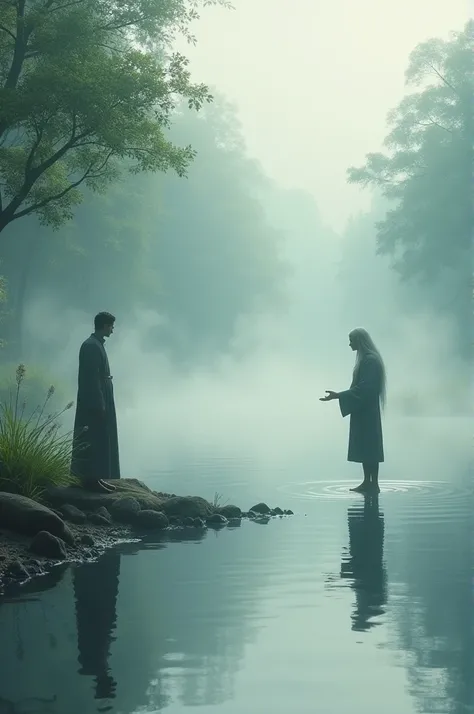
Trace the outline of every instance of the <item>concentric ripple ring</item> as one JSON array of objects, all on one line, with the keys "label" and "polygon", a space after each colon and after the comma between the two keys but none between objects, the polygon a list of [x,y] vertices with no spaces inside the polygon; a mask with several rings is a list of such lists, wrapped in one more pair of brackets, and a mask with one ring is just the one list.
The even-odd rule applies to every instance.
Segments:
[{"label": "concentric ripple ring", "polygon": [[[381,495],[409,495],[431,499],[434,498],[448,501],[465,499],[468,494],[467,489],[458,488],[454,485],[443,481],[386,480],[380,480]],[[324,499],[341,499],[354,498],[354,493],[349,490],[359,484],[352,480],[321,480],[287,484],[280,486],[278,490],[288,496],[301,500]]]}]

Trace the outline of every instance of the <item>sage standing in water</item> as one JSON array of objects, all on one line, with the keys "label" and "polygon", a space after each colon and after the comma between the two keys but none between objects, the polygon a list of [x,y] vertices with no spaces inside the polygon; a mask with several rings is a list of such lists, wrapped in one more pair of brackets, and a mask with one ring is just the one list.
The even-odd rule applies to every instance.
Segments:
[{"label": "sage standing in water", "polygon": [[105,341],[114,331],[115,317],[108,312],[100,312],[94,319],[94,332],[82,343],[79,354],[78,390],[74,432],[73,455],[71,467],[72,474],[80,478],[85,488],[96,491],[110,492],[116,487],[104,480],[120,479],[118,436],[112,379],[107,355],[104,345]]},{"label": "sage standing in water", "polygon": [[379,464],[384,462],[383,434],[382,430],[381,411],[385,404],[386,394],[386,374],[383,360],[372,339],[365,329],[357,328],[349,334],[349,345],[357,354],[351,387],[347,391],[337,392],[326,390],[326,396],[319,400],[324,402],[338,399],[342,417],[350,415],[350,426],[348,456],[348,461],[362,464],[364,476],[364,480],[358,487],[350,489],[357,492],[380,491],[378,483]]}]

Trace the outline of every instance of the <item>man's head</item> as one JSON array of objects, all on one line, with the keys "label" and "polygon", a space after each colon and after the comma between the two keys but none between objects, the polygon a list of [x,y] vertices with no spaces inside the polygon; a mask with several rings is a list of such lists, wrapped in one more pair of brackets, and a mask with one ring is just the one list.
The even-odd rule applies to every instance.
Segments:
[{"label": "man's head", "polygon": [[95,332],[100,335],[104,337],[108,337],[113,333],[115,320],[115,316],[108,312],[100,312],[95,316],[94,320],[94,324]]}]

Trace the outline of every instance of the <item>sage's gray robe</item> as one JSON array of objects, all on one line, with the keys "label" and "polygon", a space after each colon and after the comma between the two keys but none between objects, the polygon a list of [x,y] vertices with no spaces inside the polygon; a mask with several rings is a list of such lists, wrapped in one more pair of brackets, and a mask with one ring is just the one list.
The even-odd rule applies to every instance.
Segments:
[{"label": "sage's gray robe", "polygon": [[95,481],[99,479],[120,479],[119,453],[117,425],[112,381],[107,354],[104,345],[104,340],[93,334],[81,345],[79,356],[78,388],[74,429],[73,457],[70,472],[84,481]]},{"label": "sage's gray robe", "polygon": [[350,415],[350,427],[348,453],[348,461],[367,464],[380,463],[384,461],[383,435],[382,430],[380,400],[382,373],[382,367],[378,359],[373,355],[368,354],[362,359],[358,371],[354,377],[350,389],[339,393],[339,404],[341,413],[343,417]]}]

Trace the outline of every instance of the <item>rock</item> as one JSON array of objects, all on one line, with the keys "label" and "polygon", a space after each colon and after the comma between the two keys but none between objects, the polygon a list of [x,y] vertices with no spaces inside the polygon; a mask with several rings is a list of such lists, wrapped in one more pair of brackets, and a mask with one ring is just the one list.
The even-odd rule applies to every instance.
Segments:
[{"label": "rock", "polygon": [[242,517],[242,512],[240,508],[236,506],[232,505],[226,505],[217,509],[217,513],[218,513],[228,519],[238,519]]},{"label": "rock", "polygon": [[47,492],[48,501],[54,508],[66,504],[71,504],[84,511],[89,512],[96,511],[103,505],[111,512],[113,504],[125,497],[132,497],[140,503],[140,508],[144,510],[148,509],[161,511],[164,498],[150,490],[148,486],[136,479],[119,479],[111,481],[116,490],[110,493],[96,493],[88,491],[80,487],[49,488]]},{"label": "rock", "polygon": [[121,523],[130,523],[134,522],[137,515],[141,509],[140,503],[133,497],[122,497],[114,502],[110,507],[110,511],[113,519]]},{"label": "rock", "polygon": [[83,534],[80,538],[80,543],[85,546],[89,547],[93,547],[95,545],[95,541],[91,535],[86,533],[87,534]]},{"label": "rock", "polygon": [[112,522],[112,518],[110,513],[106,507],[102,506],[98,508],[97,513],[99,515],[106,519],[111,523]]},{"label": "rock", "polygon": [[227,524],[228,523],[228,519],[224,516],[218,513],[213,514],[207,518],[207,525],[214,526],[223,526]]},{"label": "rock", "polygon": [[281,516],[283,515],[283,511],[277,506],[276,508],[272,508],[271,512],[270,510],[270,515],[273,516]]},{"label": "rock", "polygon": [[168,519],[164,513],[145,509],[136,514],[134,522],[134,527],[141,530],[161,530],[167,528],[169,524]]},{"label": "rock", "polygon": [[88,519],[91,524],[99,526],[107,527],[111,525],[111,521],[102,515],[98,513],[92,513],[88,515]]},{"label": "rock", "polygon": [[202,498],[197,496],[191,496],[181,497],[177,496],[164,501],[162,505],[162,510],[168,517],[175,516],[182,518],[188,517],[193,518],[200,518],[207,519],[213,512],[213,508],[209,502]]},{"label": "rock", "polygon": [[27,571],[29,572],[30,576],[31,576],[37,575],[43,572],[42,566],[40,562],[41,561],[39,561],[35,559],[30,559],[26,564]]},{"label": "rock", "polygon": [[241,527],[242,523],[242,519],[240,518],[234,518],[228,520],[228,526],[232,528]]},{"label": "rock", "polygon": [[271,509],[269,508],[267,504],[266,504],[262,502],[257,504],[250,509],[251,512],[262,515],[268,515],[271,513]]},{"label": "rock", "polygon": [[200,518],[195,518],[194,521],[194,527],[197,528],[201,528],[201,529],[206,527],[206,524],[204,520]]},{"label": "rock", "polygon": [[254,519],[258,517],[260,515],[252,510],[251,509],[248,513],[248,518],[250,519]]},{"label": "rock", "polygon": [[74,544],[74,538],[64,522],[60,517],[48,508],[26,497],[15,494],[0,492],[0,527],[25,535],[33,536],[42,531],[46,531],[62,539],[69,544]]},{"label": "rock", "polygon": [[284,515],[294,515],[293,511],[291,510],[285,510],[284,513]]},{"label": "rock", "polygon": [[191,517],[187,516],[189,517],[185,517],[182,522],[185,527],[195,527],[195,519]]},{"label": "rock", "polygon": [[8,567],[5,572],[5,576],[12,579],[24,582],[30,577],[28,570],[26,568],[20,561],[16,560],[11,563]]},{"label": "rock", "polygon": [[70,504],[65,504],[61,509],[61,513],[64,518],[72,523],[77,524],[82,524],[86,522],[87,518],[85,513],[74,506]]},{"label": "rock", "polygon": [[40,556],[57,560],[62,560],[66,559],[67,555],[65,544],[61,539],[46,531],[40,531],[34,538],[30,546],[30,551]]}]

